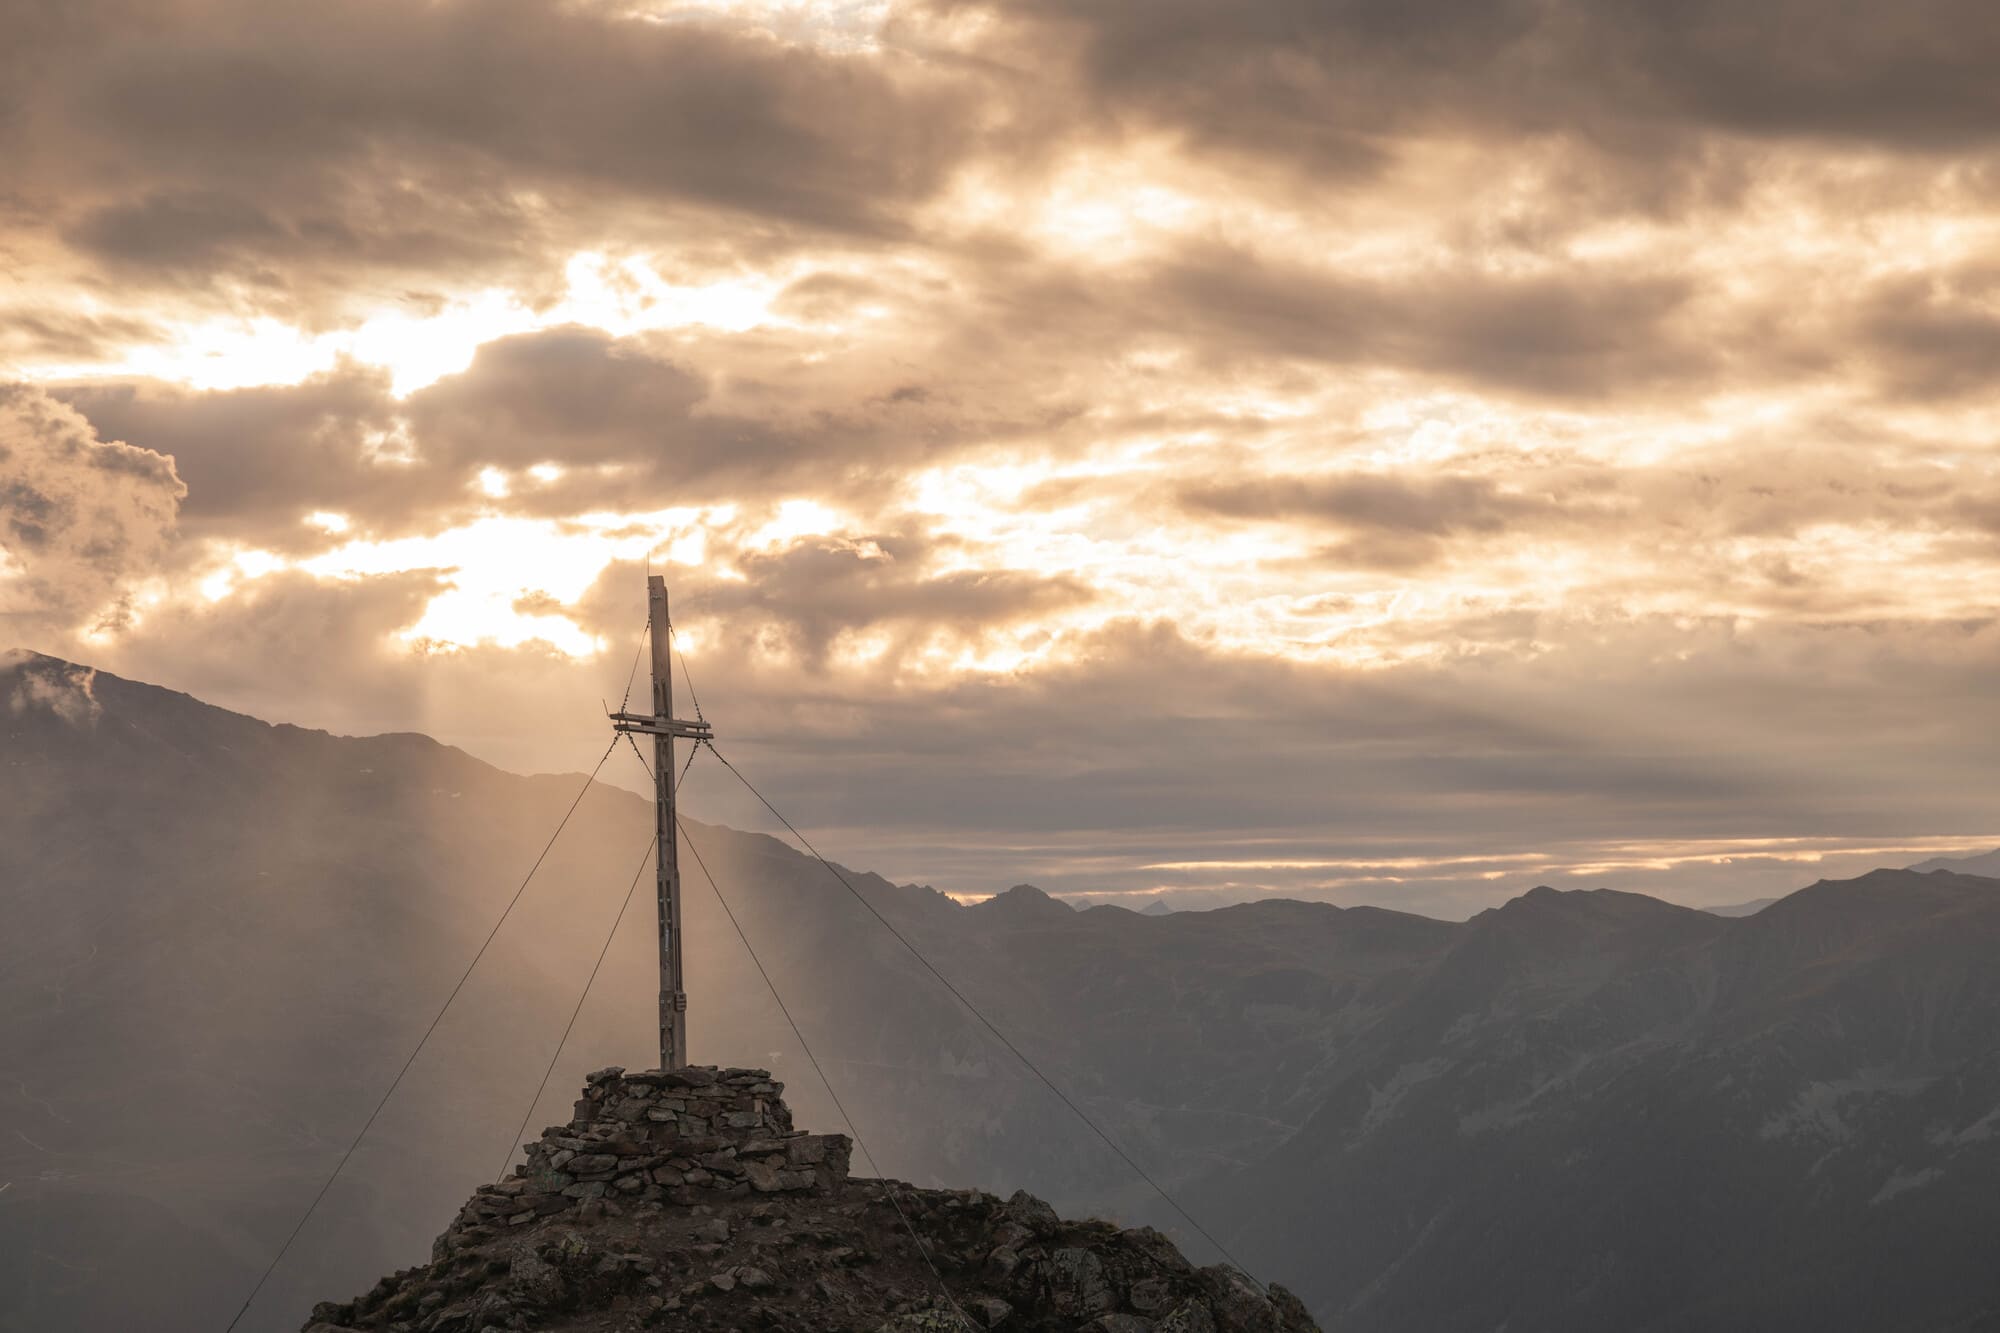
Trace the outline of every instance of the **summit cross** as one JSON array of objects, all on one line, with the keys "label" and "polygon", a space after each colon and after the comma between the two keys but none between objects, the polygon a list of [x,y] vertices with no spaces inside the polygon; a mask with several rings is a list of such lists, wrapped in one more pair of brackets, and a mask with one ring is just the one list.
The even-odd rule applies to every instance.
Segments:
[{"label": "summit cross", "polygon": [[652,676],[652,713],[638,714],[622,711],[610,715],[615,732],[650,735],[653,739],[657,846],[656,864],[660,974],[659,1017],[660,1068],[680,1069],[687,1065],[686,1000],[682,962],[683,927],[675,799],[674,739],[686,738],[698,744],[713,738],[709,723],[672,718],[671,626],[667,590],[662,576],[648,577],[649,624]]}]

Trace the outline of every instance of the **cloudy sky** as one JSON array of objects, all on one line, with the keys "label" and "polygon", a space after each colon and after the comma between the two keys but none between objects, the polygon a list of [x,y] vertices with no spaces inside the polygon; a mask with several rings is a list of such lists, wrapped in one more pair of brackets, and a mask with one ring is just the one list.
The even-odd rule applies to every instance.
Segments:
[{"label": "cloudy sky", "polygon": [[[270,717],[349,731],[423,729],[516,770],[588,768],[638,645],[647,565],[669,576],[694,686],[734,758],[843,860],[974,896],[1026,879],[1061,892],[1217,901],[1275,893],[1461,914],[1534,884],[1638,887],[1697,903],[1757,898],[1833,873],[2000,842],[1993,737],[2000,736],[2000,15],[1987,0],[1154,0],[819,0],[700,4],[539,0],[0,0],[0,646],[34,647]],[[695,770],[696,811],[759,827],[719,768]]]}]

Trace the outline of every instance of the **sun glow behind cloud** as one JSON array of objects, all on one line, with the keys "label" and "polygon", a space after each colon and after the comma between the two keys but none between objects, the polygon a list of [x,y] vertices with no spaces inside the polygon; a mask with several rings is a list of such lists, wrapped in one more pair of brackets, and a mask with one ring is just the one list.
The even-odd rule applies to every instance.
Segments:
[{"label": "sun glow behind cloud", "polygon": [[[1823,523],[1790,533],[1702,542],[1698,558],[1714,564],[1714,583],[1659,580],[1654,552],[1606,550],[1593,530],[1523,539],[1499,532],[1474,561],[1457,558],[1407,571],[1351,564],[1320,549],[1326,538],[1294,524],[1222,521],[1183,513],[1164,523],[1158,505],[1134,501],[1192,466],[1175,446],[1141,441],[1062,461],[1010,454],[913,472],[893,504],[933,544],[923,574],[939,578],[1003,568],[1089,587],[1090,600],[920,644],[870,631],[839,641],[834,661],[872,670],[898,642],[910,650],[899,669],[934,676],[1002,674],[1072,658],[1076,647],[1117,619],[1161,620],[1216,651],[1376,668],[1475,650],[1463,627],[1486,617],[1591,615],[1593,606],[1667,617],[1712,617],[1721,598],[1739,618],[1807,615],[1786,580],[1844,589],[1829,617],[1851,616],[1853,608],[1925,601],[1940,617],[1973,613],[1989,594],[1977,564],[1937,558],[1935,534],[1891,531],[1880,524]],[[732,506],[643,513],[598,513],[560,520],[491,515],[434,533],[386,541],[345,541],[293,566],[329,580],[437,569],[447,585],[400,638],[429,649],[542,642],[573,656],[592,656],[604,646],[565,613],[613,561],[653,559],[701,568],[708,579],[741,580],[738,557],[821,542],[869,560],[888,556],[867,534],[876,516],[800,495],[745,515]],[[214,600],[285,562],[236,550],[202,584]],[[478,480],[484,497],[504,503],[517,484],[549,484],[561,470],[546,465],[511,475],[489,467]],[[1409,439],[1452,428],[1432,416],[1404,416],[1391,423]],[[319,513],[307,521],[335,538],[345,535],[345,515]]]},{"label": "sun glow behind cloud", "polygon": [[661,23],[692,22],[741,24],[767,33],[778,39],[844,53],[864,53],[879,50],[879,32],[894,8],[887,0],[667,0],[641,0],[626,11],[643,20]]},{"label": "sun glow behind cloud", "polygon": [[435,568],[446,585],[428,604],[421,617],[399,633],[407,644],[432,650],[493,644],[509,648],[539,641],[572,656],[593,656],[605,646],[560,612],[561,607],[576,601],[612,559],[642,557],[650,544],[646,536],[614,533],[599,525],[493,516],[439,534],[393,540],[349,542],[295,566],[323,578],[344,579]]},{"label": "sun glow behind cloud", "polygon": [[644,257],[582,252],[569,258],[561,297],[540,305],[513,291],[491,287],[438,300],[377,309],[340,328],[315,333],[270,316],[159,321],[165,340],[131,346],[109,361],[33,365],[37,376],[70,380],[146,378],[208,391],[295,384],[347,362],[386,370],[398,398],[466,369],[480,346],[498,338],[576,324],[623,336],[657,330],[711,329],[736,332],[767,324],[791,324],[771,311],[770,303],[787,282],[784,273],[743,274],[681,284],[664,279]]}]

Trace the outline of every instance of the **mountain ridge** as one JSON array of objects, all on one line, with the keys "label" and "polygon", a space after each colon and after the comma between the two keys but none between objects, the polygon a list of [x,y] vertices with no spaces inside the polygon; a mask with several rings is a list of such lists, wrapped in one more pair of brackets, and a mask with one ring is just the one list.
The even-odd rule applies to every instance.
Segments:
[{"label": "mountain ridge", "polygon": [[[1776,907],[1734,919],[1624,893],[1539,888],[1465,922],[1280,899],[1164,915],[1072,909],[1032,889],[988,906],[855,871],[849,881],[1231,1248],[1350,1333],[1488,1329],[1509,1318],[1544,1329],[1751,1327],[1778,1290],[1827,1329],[1964,1327],[1971,1258],[1940,1230],[1949,1216],[1988,1219],[2000,1074],[1982,1036],[1995,1029],[1996,881],[1954,873],[1886,872],[1806,888]],[[580,774],[518,777],[424,737],[351,738],[266,722],[46,658],[0,666],[0,882],[11,888],[14,931],[0,943],[1,1096],[0,1311],[4,1333],[69,1326],[212,1330],[362,1120],[583,782]],[[690,821],[689,832],[890,1174],[925,1184],[1030,1190],[1064,1206],[1172,1229],[1174,1219],[813,862],[774,839]],[[497,1160],[556,1040],[651,835],[644,798],[600,785],[587,794],[542,873],[271,1291],[293,1310],[394,1266]],[[695,1050],[753,1057],[787,1078],[809,1119],[839,1124],[697,870],[686,865]],[[651,1046],[652,931],[631,913],[554,1078],[559,1082]],[[1849,1279],[1892,1215],[1926,1254],[1877,1283],[1901,1309],[1858,1298]],[[146,1293],[182,1294],[162,1317]],[[89,1282],[111,1264],[131,1281]]]}]

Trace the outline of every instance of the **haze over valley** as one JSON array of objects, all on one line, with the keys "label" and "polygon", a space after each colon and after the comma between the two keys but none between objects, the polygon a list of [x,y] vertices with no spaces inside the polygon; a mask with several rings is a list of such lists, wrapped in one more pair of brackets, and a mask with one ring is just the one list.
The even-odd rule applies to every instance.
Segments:
[{"label": "haze over valley", "polygon": [[[1296,1289],[1328,1328],[1485,1328],[1507,1310],[1544,1328],[1754,1328],[1797,1317],[1827,1329],[1976,1327],[1999,1160],[2000,1069],[1992,1053],[2000,882],[1948,868],[1818,884],[1738,919],[1617,892],[1536,890],[1462,924],[1388,910],[1274,901],[1151,917],[1111,905],[1078,911],[1026,885],[966,906],[934,890],[854,873],[858,888],[1246,1262]],[[1,674],[0,877],[17,891],[0,984],[1,1120],[0,1328],[217,1328],[336,1159],[582,784],[581,775],[517,778],[418,735],[349,739],[262,722],[52,659],[29,659]],[[1203,1247],[814,862],[770,837],[696,823],[691,844],[731,902],[883,1170],[922,1184],[1034,1190],[1072,1211],[1154,1221],[1199,1256]],[[307,1305],[414,1261],[474,1183],[493,1178],[651,836],[646,803],[598,783],[418,1065],[327,1199],[250,1327],[295,1328]],[[771,1067],[804,1125],[842,1125],[691,860],[687,863],[694,1057]],[[648,914],[631,911],[528,1131],[559,1120],[585,1070],[645,1058],[656,973]]]}]

